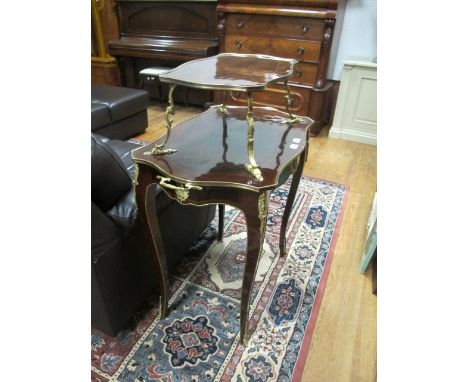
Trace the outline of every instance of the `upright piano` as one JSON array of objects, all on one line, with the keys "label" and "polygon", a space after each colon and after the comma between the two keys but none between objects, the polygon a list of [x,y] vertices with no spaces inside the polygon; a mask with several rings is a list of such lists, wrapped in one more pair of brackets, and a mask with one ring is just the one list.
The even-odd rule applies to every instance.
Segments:
[{"label": "upright piano", "polygon": [[[118,60],[122,87],[140,87],[139,73],[142,69],[155,66],[172,68],[188,61],[218,54],[218,39],[216,9],[217,0],[187,0],[183,1],[173,0],[115,0],[118,12],[119,30],[119,40],[109,41],[109,53]],[[191,104],[202,105],[210,101],[210,93],[205,90],[190,89],[186,90],[177,86],[174,96],[175,101],[183,101]],[[150,95],[156,97],[156,90],[149,87]],[[163,86],[163,93],[167,93],[167,88]]]}]

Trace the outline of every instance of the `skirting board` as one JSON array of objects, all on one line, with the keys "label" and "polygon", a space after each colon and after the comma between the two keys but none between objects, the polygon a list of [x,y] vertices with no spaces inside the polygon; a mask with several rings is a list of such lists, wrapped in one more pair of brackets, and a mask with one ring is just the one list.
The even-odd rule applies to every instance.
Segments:
[{"label": "skirting board", "polygon": [[342,76],[333,123],[329,133],[330,138],[344,139],[363,143],[377,145],[377,124],[376,101],[377,75],[377,64],[371,62],[359,61],[345,61],[343,69]]},{"label": "skirting board", "polygon": [[333,130],[333,126],[329,132],[329,137],[331,138],[348,140],[368,144],[377,145],[377,138],[375,134],[367,134],[353,130]]}]

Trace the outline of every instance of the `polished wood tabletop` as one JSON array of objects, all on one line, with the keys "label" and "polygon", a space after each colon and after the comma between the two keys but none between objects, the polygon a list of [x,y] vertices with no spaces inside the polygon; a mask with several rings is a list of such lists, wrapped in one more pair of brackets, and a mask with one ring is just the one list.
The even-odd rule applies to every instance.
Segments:
[{"label": "polished wood tabletop", "polygon": [[265,88],[271,84],[285,80],[293,73],[294,65],[298,62],[295,60],[264,55],[248,54],[223,53],[215,56],[191,61],[181,65],[159,76],[160,81],[163,82],[199,88],[243,91],[260,90]]},{"label": "polished wood tabletop", "polygon": [[159,140],[131,152],[136,163],[144,163],[156,168],[163,174],[181,182],[189,182],[194,185],[214,185],[256,190],[276,189],[282,171],[304,150],[307,140],[307,130],[313,122],[309,117],[301,117],[299,122],[292,124],[285,123],[289,114],[268,107],[254,108],[255,134],[254,150],[256,159],[263,176],[263,180],[258,180],[249,173],[245,166],[248,156],[245,140],[248,128],[246,120],[246,107],[227,106],[227,115],[220,112],[217,107],[212,107],[203,113],[180,124],[173,129],[165,147],[178,150],[174,153],[163,155],[148,155],[152,148],[158,144]]}]

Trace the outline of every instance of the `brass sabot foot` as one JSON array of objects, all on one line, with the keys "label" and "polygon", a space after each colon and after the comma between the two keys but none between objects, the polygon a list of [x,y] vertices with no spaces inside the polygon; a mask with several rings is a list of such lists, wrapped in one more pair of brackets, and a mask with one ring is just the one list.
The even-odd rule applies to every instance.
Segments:
[{"label": "brass sabot foot", "polygon": [[245,347],[247,347],[248,344],[250,339],[250,334],[246,333],[245,334],[244,333],[242,337],[241,335],[240,341],[241,345]]}]

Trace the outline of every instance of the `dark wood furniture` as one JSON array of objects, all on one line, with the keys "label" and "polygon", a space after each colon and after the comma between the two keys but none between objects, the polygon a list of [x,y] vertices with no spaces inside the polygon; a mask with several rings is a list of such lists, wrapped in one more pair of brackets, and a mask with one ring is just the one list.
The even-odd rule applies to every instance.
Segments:
[{"label": "dark wood furniture", "polygon": [[[247,254],[241,296],[240,319],[240,341],[244,344],[248,341],[247,322],[250,296],[264,237],[270,192],[283,183],[293,174],[290,190],[282,221],[280,237],[280,256],[286,256],[286,229],[305,160],[308,146],[308,131],[313,122],[309,117],[299,117],[268,107],[252,107],[251,91],[265,88],[274,82],[287,80],[294,68],[294,61],[272,58],[231,55],[227,54],[185,64],[171,72],[161,75],[161,80],[171,84],[171,95],[174,86],[181,85],[246,92],[249,101],[247,107],[219,105],[213,106],[203,113],[180,124],[171,133],[171,121],[169,117],[173,110],[171,98],[165,115],[169,134],[148,145],[133,151],[132,155],[138,169],[135,179],[138,209],[156,260],[161,290],[161,318],[166,318],[168,301],[168,275],[164,248],[161,244],[154,194],[158,185],[172,198],[183,204],[197,205],[218,204],[220,216],[218,239],[222,240],[224,204],[231,205],[244,211],[247,228]],[[204,73],[197,77],[198,83],[193,83],[193,73]]]},{"label": "dark wood furniture", "polygon": [[[119,30],[119,39],[109,42],[109,52],[118,59],[122,85],[128,87],[138,87],[140,81],[139,72],[145,68],[158,66],[175,67],[184,62],[216,54],[218,50],[218,42],[216,18],[216,0],[198,0],[182,1],[160,0],[115,0],[118,8]],[[187,101],[192,104],[202,105],[210,100],[210,93],[204,90],[194,89],[189,92],[186,99],[183,91],[174,93],[175,101]],[[158,98],[157,92],[145,87],[152,97]],[[163,90],[167,96],[167,86]]]},{"label": "dark wood furniture", "polygon": [[[259,0],[252,2],[244,0],[220,0],[217,9],[220,40],[220,52],[228,52],[266,54],[299,60],[294,72],[290,79],[292,100],[291,110],[296,114],[309,116],[317,123],[310,131],[315,135],[328,121],[330,117],[329,108],[330,90],[333,84],[326,79],[330,51],[334,30],[336,16],[337,0]],[[254,104],[259,105],[267,105],[284,110],[284,101],[285,91],[280,85],[254,95]],[[238,92],[230,92],[228,104],[245,105],[246,101],[245,94]],[[219,94],[214,99],[220,100]]]}]

